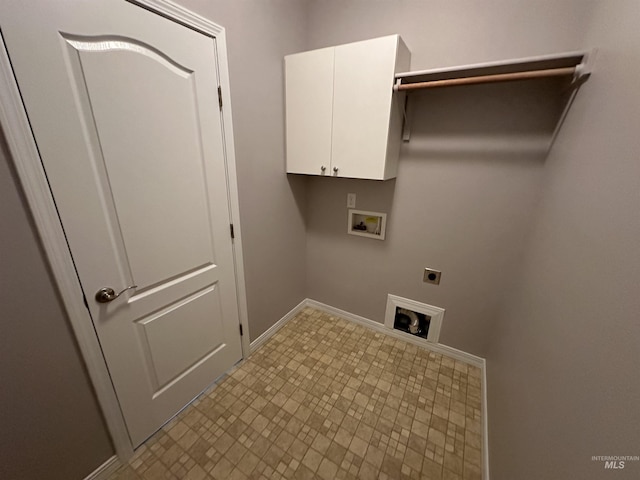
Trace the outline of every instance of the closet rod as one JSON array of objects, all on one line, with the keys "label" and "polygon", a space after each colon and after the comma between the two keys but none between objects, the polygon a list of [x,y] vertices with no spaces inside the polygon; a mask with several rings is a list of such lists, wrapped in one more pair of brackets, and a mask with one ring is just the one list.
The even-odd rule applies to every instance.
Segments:
[{"label": "closet rod", "polygon": [[428,88],[488,83],[501,82],[549,77],[564,76],[569,76],[574,75],[576,71],[576,67],[565,67],[559,68],[510,73],[477,76],[430,81],[404,84],[400,83],[393,86],[395,91],[401,91]]}]

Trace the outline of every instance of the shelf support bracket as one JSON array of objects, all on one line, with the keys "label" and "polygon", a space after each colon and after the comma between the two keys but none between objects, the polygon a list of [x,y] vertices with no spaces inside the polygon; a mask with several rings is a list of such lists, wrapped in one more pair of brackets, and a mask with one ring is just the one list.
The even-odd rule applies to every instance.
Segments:
[{"label": "shelf support bracket", "polygon": [[[411,122],[413,114],[412,103],[409,101],[410,95],[404,93],[404,97],[401,101],[403,117],[402,136],[402,142],[409,142],[411,135]],[[396,86],[401,85],[401,80],[397,78],[396,82]],[[397,90],[395,93],[396,95],[401,94]]]},{"label": "shelf support bracket", "polygon": [[548,146],[547,155],[548,156],[552,148],[571,107],[580,88],[586,81],[591,74],[587,73],[578,76],[574,79],[569,87],[568,97],[563,110],[557,123]]},{"label": "shelf support bracket", "polygon": [[561,128],[565,120],[579,90],[584,83],[590,78],[597,54],[597,49],[592,49],[586,56],[581,64],[577,65],[574,77],[568,89],[567,99],[563,110],[551,138],[547,152],[548,156],[555,142]]}]

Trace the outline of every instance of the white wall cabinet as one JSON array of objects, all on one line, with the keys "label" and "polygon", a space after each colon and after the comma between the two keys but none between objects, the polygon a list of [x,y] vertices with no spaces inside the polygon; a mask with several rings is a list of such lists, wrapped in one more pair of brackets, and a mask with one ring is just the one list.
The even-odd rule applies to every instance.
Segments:
[{"label": "white wall cabinet", "polygon": [[400,146],[404,101],[404,95],[393,92],[394,74],[409,70],[410,52],[398,34],[385,37],[285,56],[286,95],[287,173],[293,173],[366,179],[385,180],[395,177]]}]

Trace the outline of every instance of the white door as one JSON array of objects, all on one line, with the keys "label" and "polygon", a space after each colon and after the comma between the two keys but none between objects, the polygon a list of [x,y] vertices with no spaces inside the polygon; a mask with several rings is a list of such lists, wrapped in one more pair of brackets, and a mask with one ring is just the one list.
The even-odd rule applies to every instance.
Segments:
[{"label": "white door", "polygon": [[[222,118],[218,103],[216,40],[124,1],[101,1],[42,2],[0,2],[0,25],[95,327],[134,447],[142,442],[242,357],[232,244]],[[116,293],[131,285],[137,285],[109,303],[99,303],[94,295],[103,287],[112,287]]]}]

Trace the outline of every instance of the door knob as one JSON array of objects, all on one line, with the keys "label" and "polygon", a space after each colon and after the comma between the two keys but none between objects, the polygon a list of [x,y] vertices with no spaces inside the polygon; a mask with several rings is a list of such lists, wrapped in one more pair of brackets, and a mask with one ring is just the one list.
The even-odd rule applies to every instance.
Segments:
[{"label": "door knob", "polygon": [[327,168],[323,165],[322,167],[321,165],[321,171],[324,173],[326,169]]},{"label": "door knob", "polygon": [[333,172],[336,173],[338,172],[338,167],[333,167]]},{"label": "door knob", "polygon": [[112,301],[119,297],[123,293],[128,290],[137,288],[137,285],[131,285],[122,290],[120,293],[116,294],[114,290],[110,287],[103,287],[96,293],[95,298],[97,302],[102,303],[107,303]]}]

